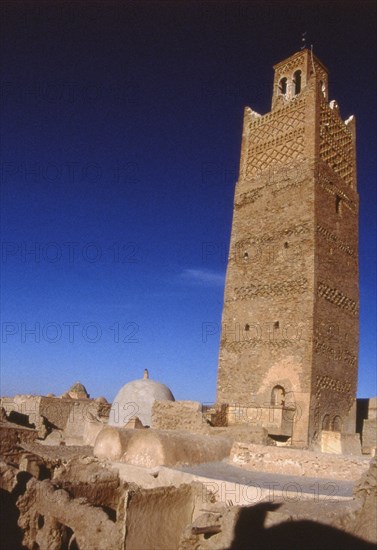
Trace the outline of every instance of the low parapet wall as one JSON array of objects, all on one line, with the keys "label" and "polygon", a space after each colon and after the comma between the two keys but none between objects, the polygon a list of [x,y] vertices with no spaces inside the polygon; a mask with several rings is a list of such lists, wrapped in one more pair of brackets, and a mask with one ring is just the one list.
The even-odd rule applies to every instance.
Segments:
[{"label": "low parapet wall", "polygon": [[230,455],[230,462],[237,466],[250,470],[254,470],[264,472],[276,473],[289,475],[326,478],[345,480],[357,480],[369,468],[369,459],[358,457],[351,457],[326,454],[309,451],[292,449],[285,447],[267,447],[259,445],[247,444],[237,442],[233,444]]}]

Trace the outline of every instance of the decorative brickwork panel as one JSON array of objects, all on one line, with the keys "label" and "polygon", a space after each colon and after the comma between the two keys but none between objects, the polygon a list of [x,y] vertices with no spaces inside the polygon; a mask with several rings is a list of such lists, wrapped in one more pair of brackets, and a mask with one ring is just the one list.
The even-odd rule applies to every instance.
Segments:
[{"label": "decorative brickwork panel", "polygon": [[249,147],[247,155],[246,170],[246,177],[251,177],[265,170],[270,166],[275,164],[282,165],[303,158],[304,148],[304,131],[305,103],[304,99],[296,99],[281,109],[251,122],[249,126]]},{"label": "decorative brickwork panel", "polygon": [[319,224],[317,224],[317,234],[346,254],[354,258],[357,256],[357,253],[353,247],[349,245],[335,234],[326,228]]},{"label": "decorative brickwork panel", "polygon": [[294,236],[299,236],[304,235],[309,233],[310,229],[309,222],[304,222],[289,226],[283,229],[275,230],[277,231],[261,234],[253,235],[249,235],[244,238],[236,243],[236,246],[240,248],[244,247],[253,243],[267,243],[273,241],[275,241],[280,238],[286,238]]},{"label": "decorative brickwork panel", "polygon": [[331,287],[325,283],[321,282],[318,285],[318,289],[317,291],[318,295],[328,301],[332,304],[344,310],[351,315],[354,316],[358,315],[358,305],[356,301],[348,297],[339,290]]},{"label": "decorative brickwork panel", "polygon": [[287,296],[292,294],[303,293],[307,291],[308,287],[308,281],[303,277],[301,277],[296,279],[279,282],[271,284],[253,284],[243,287],[236,288],[235,292],[237,299],[244,299],[265,298]]},{"label": "decorative brickwork panel", "polygon": [[277,73],[279,80],[281,76],[289,75],[290,74],[295,70],[299,68],[301,69],[303,67],[305,59],[304,54],[299,55],[294,57],[288,60],[285,64],[279,65],[279,68],[277,72]]},{"label": "decorative brickwork panel", "polygon": [[321,105],[320,134],[320,156],[344,181],[347,185],[352,186],[354,173],[353,158],[353,140],[351,131],[347,129],[346,125],[340,118],[337,112],[332,109],[324,102]]}]

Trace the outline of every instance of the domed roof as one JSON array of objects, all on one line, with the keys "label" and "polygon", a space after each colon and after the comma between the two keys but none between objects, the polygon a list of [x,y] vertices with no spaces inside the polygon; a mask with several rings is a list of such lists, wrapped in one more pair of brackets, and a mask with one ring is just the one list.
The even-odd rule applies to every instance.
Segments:
[{"label": "domed roof", "polygon": [[62,397],[69,397],[73,399],[87,399],[90,397],[85,387],[78,380],[76,383],[72,385],[70,389],[65,393],[67,394],[63,394]]},{"label": "domed roof", "polygon": [[79,381],[72,385],[72,387],[67,391],[71,392],[84,393],[88,394],[87,393],[86,389]]},{"label": "domed roof", "polygon": [[175,401],[174,397],[168,386],[145,377],[142,379],[137,379],[126,384],[121,388],[113,401],[108,424],[111,426],[124,427],[132,417],[137,416],[144,426],[151,426],[151,417],[152,407],[155,400],[162,400]]}]

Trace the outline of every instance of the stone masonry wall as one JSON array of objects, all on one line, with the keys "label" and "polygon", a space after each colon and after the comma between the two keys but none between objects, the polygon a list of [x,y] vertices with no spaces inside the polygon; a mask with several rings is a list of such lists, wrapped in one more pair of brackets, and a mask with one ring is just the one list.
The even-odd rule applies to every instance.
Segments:
[{"label": "stone masonry wall", "polygon": [[182,430],[189,431],[193,433],[207,433],[209,429],[208,424],[206,423],[202,413],[202,407],[199,402],[191,401],[168,401],[155,401],[152,408],[152,427],[157,429],[168,430]]}]

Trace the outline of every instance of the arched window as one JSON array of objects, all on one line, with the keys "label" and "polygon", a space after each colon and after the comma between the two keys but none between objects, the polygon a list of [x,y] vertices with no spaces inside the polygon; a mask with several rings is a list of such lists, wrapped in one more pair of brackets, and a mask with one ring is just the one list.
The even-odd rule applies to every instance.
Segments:
[{"label": "arched window", "polygon": [[330,418],[328,414],[327,414],[323,417],[322,424],[322,430],[326,430],[326,431],[330,429]]},{"label": "arched window", "polygon": [[279,385],[277,385],[273,387],[271,394],[271,405],[278,406],[284,406],[285,402],[285,391],[283,387]]},{"label": "arched window", "polygon": [[320,89],[324,98],[326,98],[326,86],[324,82],[322,81],[319,82]]},{"label": "arched window", "polygon": [[288,78],[284,77],[280,79],[279,84],[279,93],[285,95],[287,91],[287,79]]},{"label": "arched window", "polygon": [[343,431],[342,430],[342,420],[340,416],[338,415],[337,415],[333,418],[332,425],[332,431],[339,432]]},{"label": "arched window", "polygon": [[294,95],[296,95],[300,93],[301,91],[301,70],[296,70],[298,71],[295,71],[293,76],[294,90]]}]

